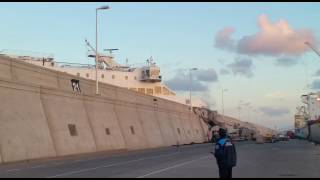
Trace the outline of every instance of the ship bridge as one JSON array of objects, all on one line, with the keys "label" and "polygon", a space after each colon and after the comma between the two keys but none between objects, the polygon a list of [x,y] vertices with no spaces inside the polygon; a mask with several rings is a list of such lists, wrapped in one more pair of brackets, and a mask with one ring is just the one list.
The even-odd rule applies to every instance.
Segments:
[{"label": "ship bridge", "polygon": [[142,71],[141,81],[150,82],[161,82],[162,80],[162,76],[160,74],[160,69],[153,61],[152,56],[151,58],[147,60],[147,66],[143,67],[141,73]]}]

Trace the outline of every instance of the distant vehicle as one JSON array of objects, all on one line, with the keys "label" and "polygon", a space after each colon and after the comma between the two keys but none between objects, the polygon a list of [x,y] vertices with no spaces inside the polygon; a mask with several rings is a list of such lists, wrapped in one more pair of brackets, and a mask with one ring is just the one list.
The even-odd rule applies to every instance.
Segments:
[{"label": "distant vehicle", "polygon": [[280,140],[276,137],[278,136],[273,135],[271,141],[271,143],[275,143],[279,141]]},{"label": "distant vehicle", "polygon": [[291,139],[295,139],[295,133],[292,131],[287,131],[287,133],[286,133],[289,138]]},{"label": "distant vehicle", "polygon": [[244,137],[239,137],[235,138],[232,138],[233,141],[244,141],[248,140]]},{"label": "distant vehicle", "polygon": [[283,135],[279,135],[278,137],[279,141],[288,141],[289,140],[289,136]]},{"label": "distant vehicle", "polygon": [[264,138],[264,141],[267,143],[273,143],[273,138],[271,134],[267,134]]}]

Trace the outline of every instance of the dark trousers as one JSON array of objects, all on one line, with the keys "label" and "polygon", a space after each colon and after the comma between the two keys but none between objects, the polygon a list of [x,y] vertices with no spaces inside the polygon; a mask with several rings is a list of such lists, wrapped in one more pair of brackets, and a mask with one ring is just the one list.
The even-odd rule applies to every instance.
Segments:
[{"label": "dark trousers", "polygon": [[222,178],[232,178],[232,167],[230,168],[223,167],[219,166],[219,177]]}]

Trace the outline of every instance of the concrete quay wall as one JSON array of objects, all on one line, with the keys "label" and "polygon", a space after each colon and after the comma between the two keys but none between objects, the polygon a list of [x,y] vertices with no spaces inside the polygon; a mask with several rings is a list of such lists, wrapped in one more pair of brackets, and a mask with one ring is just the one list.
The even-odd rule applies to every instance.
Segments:
[{"label": "concrete quay wall", "polygon": [[[100,95],[95,95],[95,81],[84,79],[79,77],[37,66],[18,60],[0,56],[0,163],[71,155],[116,150],[128,150],[154,148],[179,144],[199,143],[206,141],[206,127],[200,118],[190,111],[187,106],[163,99],[138,93],[130,90],[106,84],[99,84]],[[79,81],[81,91],[76,91],[72,86],[72,79]]]}]

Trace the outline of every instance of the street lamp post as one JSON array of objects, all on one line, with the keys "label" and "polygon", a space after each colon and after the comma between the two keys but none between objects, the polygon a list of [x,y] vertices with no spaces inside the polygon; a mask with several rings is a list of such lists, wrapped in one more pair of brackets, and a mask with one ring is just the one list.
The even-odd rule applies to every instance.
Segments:
[{"label": "street lamp post", "polygon": [[[249,108],[249,107],[251,103],[250,102],[244,103],[243,102],[241,99],[239,102],[238,110],[239,108],[239,121],[240,119],[240,114],[241,106],[243,106],[243,105]],[[249,116],[248,115],[248,117],[249,117]]]},{"label": "street lamp post", "polygon": [[252,106],[248,106],[248,119],[249,123],[251,120],[250,116],[251,118],[251,111],[253,107]]},{"label": "street lamp post", "polygon": [[228,91],[228,89],[224,89],[223,87],[222,92],[222,119],[224,122],[224,92],[227,91]]},{"label": "street lamp post", "polygon": [[96,51],[95,56],[96,72],[96,94],[99,94],[98,85],[98,56],[99,58],[98,49],[98,10],[103,10],[110,9],[110,7],[108,6],[101,6],[103,7],[96,8]]},{"label": "street lamp post", "polygon": [[191,99],[192,93],[192,78],[191,71],[199,70],[196,68],[192,68],[190,69],[189,69],[190,83],[190,92],[189,96],[190,110],[192,113],[192,103]]}]

